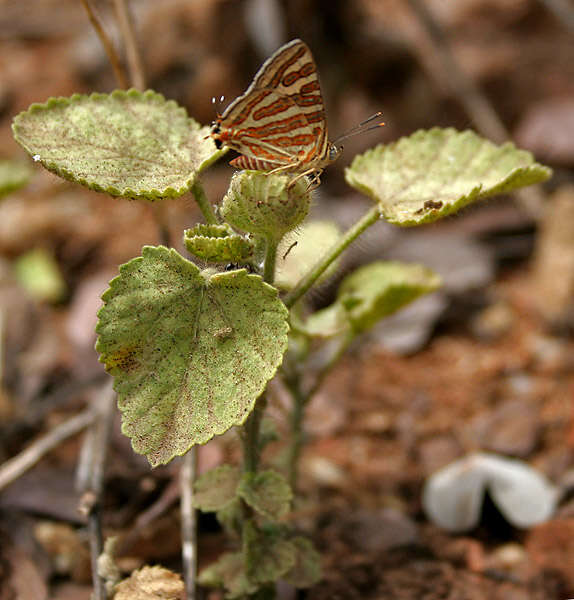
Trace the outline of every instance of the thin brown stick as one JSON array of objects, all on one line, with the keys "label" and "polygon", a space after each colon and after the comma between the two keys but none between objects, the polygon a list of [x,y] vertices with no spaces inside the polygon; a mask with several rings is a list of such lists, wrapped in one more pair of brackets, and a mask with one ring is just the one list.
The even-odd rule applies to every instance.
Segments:
[{"label": "thin brown stick", "polygon": [[110,39],[104,30],[99,20],[95,14],[88,0],[81,0],[82,3],[88,15],[88,17],[98,36],[105,50],[112,67],[118,86],[123,89],[127,89],[128,85],[128,81],[119,57]]},{"label": "thin brown stick", "polygon": [[428,9],[423,0],[408,0],[413,12],[426,31],[435,51],[441,60],[441,64],[445,70],[453,92],[461,101],[477,129],[487,137],[499,143],[508,140],[510,135],[496,112],[486,97],[462,69],[452,54],[443,30]]},{"label": "thin brown stick", "polygon": [[98,572],[98,559],[103,550],[102,517],[102,496],[104,475],[108,444],[113,419],[115,394],[110,380],[104,389],[95,396],[92,405],[98,417],[92,425],[84,441],[77,474],[77,488],[82,495],[79,510],[87,516],[94,596],[94,600],[106,600],[107,594],[104,580]]},{"label": "thin brown stick", "polygon": [[557,20],[561,22],[564,27],[574,33],[574,8],[569,0],[541,0],[548,10],[553,13]]},{"label": "thin brown stick", "polygon": [[182,553],[184,577],[187,600],[195,600],[196,596],[197,561],[197,516],[192,504],[193,498],[193,484],[196,478],[197,470],[197,447],[193,446],[190,450],[183,458],[180,475],[181,481],[181,507],[182,529]]},{"label": "thin brown stick", "polygon": [[126,0],[114,0],[117,21],[123,38],[127,61],[130,74],[131,85],[140,90],[144,90],[146,84],[145,81],[143,62],[141,56],[140,48],[137,42],[132,15]]},{"label": "thin brown stick", "polygon": [[50,451],[59,445],[68,438],[78,433],[88,426],[96,417],[95,412],[91,409],[87,409],[55,427],[48,433],[44,436],[38,439],[30,446],[16,456],[3,463],[0,467],[0,490],[5,488],[21,476],[38,462]]}]

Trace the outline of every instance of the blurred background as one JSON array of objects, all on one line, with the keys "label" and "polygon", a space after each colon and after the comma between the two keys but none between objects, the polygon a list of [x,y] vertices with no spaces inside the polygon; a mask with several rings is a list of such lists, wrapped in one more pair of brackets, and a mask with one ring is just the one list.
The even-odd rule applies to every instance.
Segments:
[{"label": "blurred background", "polygon": [[[444,288],[385,322],[348,357],[310,407],[309,434],[302,479],[312,505],[303,520],[325,556],[326,580],[308,598],[427,598],[426,586],[449,590],[453,598],[561,599],[574,596],[574,343],[574,3],[561,0],[131,0],[130,6],[144,68],[145,86],[179,102],[200,123],[209,124],[226,105],[245,90],[262,62],[280,45],[298,36],[314,53],[324,97],[331,140],[376,111],[382,111],[386,127],[346,140],[343,156],[325,171],[314,201],[313,218],[331,218],[348,227],[370,203],[344,183],[344,169],[357,153],[425,127],[471,128],[498,144],[510,139],[555,171],[548,184],[474,206],[430,227],[400,230],[382,223],[371,229],[349,254],[335,280],[311,297],[316,306],[328,304],[343,273],[362,263],[382,258],[423,262],[444,276]],[[151,206],[90,192],[59,179],[34,164],[30,185],[0,201],[0,289],[2,376],[0,391],[0,462],[19,454],[27,445],[99,398],[107,380],[93,348],[98,299],[120,264],[140,254],[142,245],[160,243]],[[23,474],[0,494],[0,598],[89,598],[89,553],[74,480],[82,439],[63,442],[35,468]],[[79,0],[0,0],[0,158],[32,163],[11,136],[11,119],[32,103],[75,93],[110,92],[118,86],[103,47]],[[422,481],[436,469],[476,448],[528,460],[559,486],[563,494],[555,519],[526,533],[487,519],[475,534],[452,539],[426,524],[419,505]],[[178,569],[177,463],[151,472],[144,459],[134,455],[116,423],[110,446],[112,456],[106,476],[105,528],[131,535],[122,557],[124,569],[158,561]],[[191,196],[165,202],[164,213],[175,245],[200,216]],[[202,176],[210,201],[219,201],[233,171],[226,158]],[[121,32],[112,0],[90,2],[113,43],[123,52]],[[222,437],[200,450],[203,469],[233,455],[234,437]],[[202,561],[209,562],[223,542],[213,523],[203,524]],[[407,544],[424,550],[424,569],[413,555],[391,554]]]}]

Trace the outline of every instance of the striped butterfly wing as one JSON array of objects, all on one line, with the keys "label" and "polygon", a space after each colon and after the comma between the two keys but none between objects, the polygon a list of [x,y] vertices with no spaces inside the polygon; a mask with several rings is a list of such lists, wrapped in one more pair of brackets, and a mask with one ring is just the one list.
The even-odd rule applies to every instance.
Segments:
[{"label": "striped butterfly wing", "polygon": [[261,67],[246,92],[230,104],[214,124],[212,134],[218,145],[225,144],[243,155],[230,162],[239,168],[272,169],[299,172],[311,172],[320,169],[330,162],[331,146],[328,141],[324,107],[316,67],[309,48],[303,41],[296,39],[279,48]]}]

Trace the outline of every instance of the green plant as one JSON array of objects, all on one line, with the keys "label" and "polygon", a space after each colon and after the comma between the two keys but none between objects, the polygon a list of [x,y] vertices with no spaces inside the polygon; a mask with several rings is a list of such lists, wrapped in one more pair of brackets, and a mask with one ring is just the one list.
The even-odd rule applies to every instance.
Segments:
[{"label": "green plant", "polygon": [[[14,136],[36,161],[59,176],[111,195],[157,202],[192,192],[207,222],[184,232],[185,247],[195,257],[213,265],[203,270],[176,251],[162,246],[144,246],[141,256],[124,264],[104,295],[104,305],[99,314],[97,351],[115,383],[124,433],[131,438],[134,451],[146,455],[152,467],[166,463],[236,426],[243,444],[242,467],[224,465],[203,475],[195,484],[194,506],[214,513],[236,544],[236,551],[224,555],[200,575],[203,584],[224,587],[228,597],[270,597],[275,580],[285,579],[300,587],[310,586],[320,578],[319,558],[309,541],[292,530],[286,521],[296,484],[306,405],[353,340],[388,315],[441,285],[437,275],[424,266],[375,261],[343,279],[334,304],[313,314],[304,300],[306,292],[332,268],[340,254],[380,217],[400,227],[431,223],[479,199],[546,180],[552,172],[509,143],[497,146],[470,132],[434,128],[358,155],[346,172],[347,183],[371,198],[375,204],[347,232],[339,233],[333,225],[305,223],[310,198],[307,180],[300,177],[294,186],[290,176],[249,171],[237,172],[216,212],[205,196],[199,174],[223,155],[209,136],[209,130],[189,118],[184,110],[156,93],[132,91],[54,99],[34,105],[14,119]],[[270,437],[261,434],[268,382],[277,375],[283,379],[293,398],[291,444],[286,474],[260,467],[261,450]],[[327,247],[318,262],[307,260],[318,247]],[[298,228],[298,245],[293,248],[290,236]]]}]

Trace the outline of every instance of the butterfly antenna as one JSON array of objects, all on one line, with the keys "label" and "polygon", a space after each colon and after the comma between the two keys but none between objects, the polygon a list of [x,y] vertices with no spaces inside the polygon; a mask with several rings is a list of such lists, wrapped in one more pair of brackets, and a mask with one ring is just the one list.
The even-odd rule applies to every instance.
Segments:
[{"label": "butterfly antenna", "polygon": [[225,99],[225,97],[226,96],[222,95],[218,98],[214,97],[214,96],[211,98],[211,102],[215,109],[218,119],[221,115],[221,108]]},{"label": "butterfly antenna", "polygon": [[378,119],[382,118],[382,112],[378,111],[380,112],[375,113],[352,128],[337,138],[334,142],[336,144],[343,140],[358,134],[367,132],[376,129],[385,125],[385,123],[381,121],[381,122],[369,126],[369,124]]}]

